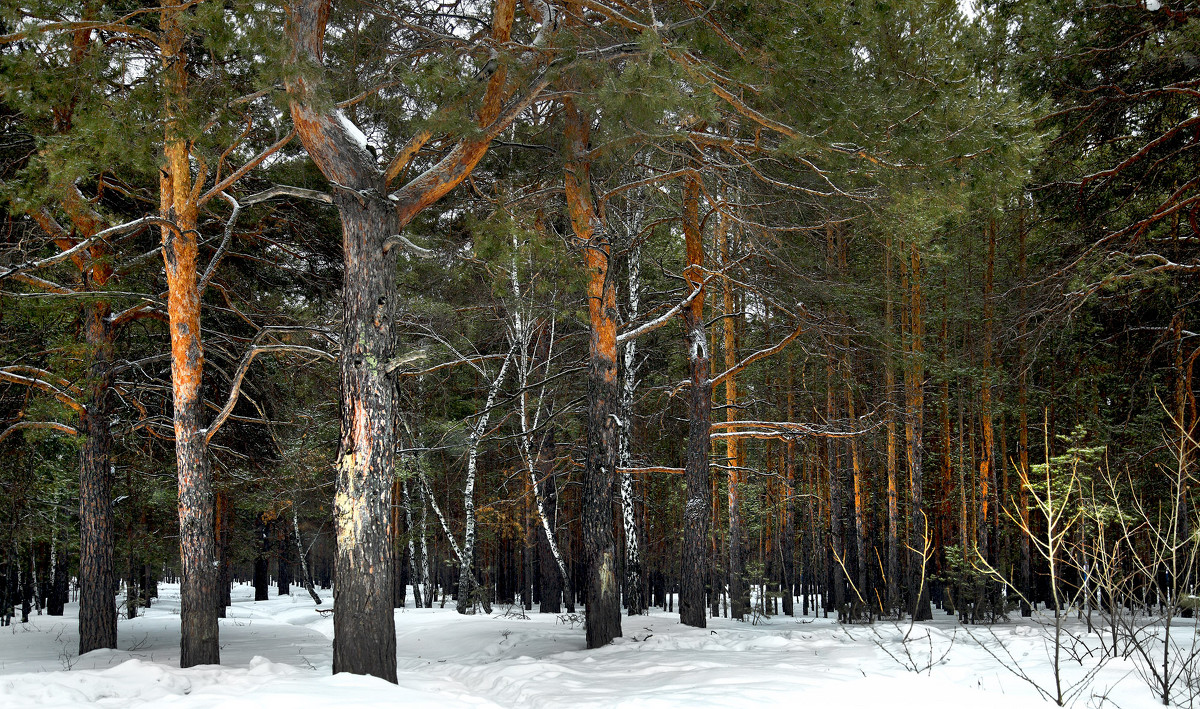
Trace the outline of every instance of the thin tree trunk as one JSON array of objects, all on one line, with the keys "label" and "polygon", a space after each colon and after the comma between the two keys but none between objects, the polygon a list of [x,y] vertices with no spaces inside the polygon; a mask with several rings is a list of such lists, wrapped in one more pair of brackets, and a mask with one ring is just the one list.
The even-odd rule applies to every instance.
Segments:
[{"label": "thin tree trunk", "polygon": [[[794,617],[794,601],[796,581],[795,574],[795,514],[797,491],[795,475],[795,441],[789,438],[784,444],[784,459],[783,463],[785,480],[782,528],[782,558],[783,614]],[[787,368],[787,421],[794,421],[794,363],[789,350]]]},{"label": "thin tree trunk", "polygon": [[923,304],[921,290],[921,264],[919,246],[914,242],[908,245],[910,258],[907,270],[903,272],[906,282],[908,334],[908,348],[905,372],[906,380],[905,432],[910,484],[911,514],[909,547],[911,551],[908,588],[913,617],[917,620],[928,620],[931,616],[925,565],[929,527],[923,504],[923,423],[924,383]]},{"label": "thin tree trunk", "polygon": [[898,445],[895,396],[896,388],[894,341],[893,268],[892,262],[893,252],[892,236],[888,234],[885,246],[885,395],[887,402],[885,417],[886,431],[887,540],[887,605],[889,612],[896,612],[901,606],[900,599],[899,490],[897,476]]},{"label": "thin tree trunk", "polygon": [[[734,437],[725,438],[725,461],[728,468],[727,481],[728,525],[727,555],[731,618],[743,619],[749,596],[749,590],[746,586],[742,557],[743,533],[740,513],[741,457],[738,438]],[[726,370],[732,369],[737,363],[736,333],[734,317],[735,308],[732,284],[727,274],[722,280],[723,338],[724,365]],[[727,422],[737,421],[737,392],[736,377],[731,374],[724,381],[724,396]],[[722,269],[728,268],[730,257],[726,219],[723,212],[718,217],[717,239]]]},{"label": "thin tree trunk", "polygon": [[253,581],[256,602],[269,600],[269,586],[270,582],[269,571],[270,537],[268,524],[264,517],[264,513],[260,513],[256,519],[256,533],[259,537],[259,551],[254,560]]},{"label": "thin tree trunk", "polygon": [[[683,544],[679,611],[682,624],[700,628],[706,627],[706,610],[704,581],[706,574],[706,547],[708,542],[710,479],[709,461],[712,387],[710,379],[709,354],[703,314],[705,297],[702,291],[682,313],[687,344],[690,381],[689,404],[689,433],[685,457],[685,496]],[[698,217],[700,185],[695,177],[685,180],[683,207],[683,221],[688,265],[684,275],[691,289],[699,288],[704,281],[703,271],[704,252]]]},{"label": "thin tree trunk", "polygon": [[995,249],[994,220],[990,219],[987,226],[988,250],[983,287],[983,312],[982,333],[983,357],[980,390],[980,415],[982,427],[982,446],[979,473],[979,499],[977,525],[977,535],[978,553],[988,562],[994,561],[991,526],[998,512],[992,504],[995,493],[994,426],[992,408],[993,325],[994,310],[993,293]]},{"label": "thin tree trunk", "polygon": [[[1018,416],[1018,462],[1021,473],[1021,482],[1018,494],[1018,508],[1022,530],[1030,530],[1029,490],[1026,484],[1030,471],[1029,465],[1028,380],[1028,370],[1026,332],[1026,303],[1027,299],[1026,282],[1026,243],[1025,212],[1023,202],[1018,212],[1018,271],[1020,316],[1018,322]],[[1020,536],[1020,586],[1022,594],[1021,611],[1023,617],[1030,617],[1033,612],[1028,600],[1033,598],[1034,590],[1031,569],[1030,534],[1022,532]]]},{"label": "thin tree trunk", "polygon": [[[535,491],[538,511],[543,533],[539,541],[540,555],[541,601],[539,611],[543,613],[561,613],[564,585],[569,585],[569,576],[554,535],[557,505],[557,486],[554,474],[554,433],[552,428],[542,439],[537,456],[537,462],[531,475]],[[568,591],[565,595],[569,605],[568,612],[574,612],[572,594]]]},{"label": "thin tree trunk", "polygon": [[[424,588],[427,584],[425,572],[425,565],[424,556],[418,556],[416,550],[422,547],[414,543],[414,528],[412,516],[412,501],[408,485],[409,476],[401,477],[401,486],[406,526],[409,531],[406,542],[412,569],[412,581],[414,601],[414,606],[418,608],[425,607]],[[416,453],[411,456],[415,459]]]},{"label": "thin tree trunk", "polygon": [[[632,472],[624,472],[621,476],[621,498],[625,543],[625,598],[627,613],[632,616],[646,613],[648,608],[643,591],[642,566],[640,547],[640,530],[637,521]],[[636,337],[627,341],[623,347],[623,383],[621,401],[622,424],[620,432],[619,461],[624,469],[632,466],[631,446],[634,422],[633,398],[637,383],[636,358]],[[636,321],[639,309],[640,267],[640,248],[636,242],[636,229],[630,229],[634,242],[628,257],[628,321]]]},{"label": "thin tree trunk", "polygon": [[322,600],[315,590],[312,578],[307,561],[307,555],[302,540],[296,507],[293,502],[291,510],[293,532],[296,544],[297,557],[301,566],[302,580],[304,587],[316,605],[321,604]]},{"label": "thin tree trunk", "polygon": [[[826,467],[829,483],[830,519],[830,551],[834,558],[830,564],[833,607],[844,621],[845,587],[845,564],[847,560],[843,523],[844,494],[840,467],[833,437],[828,437],[825,442],[826,454]],[[826,425],[834,425],[837,415],[836,403],[837,359],[831,344],[826,344]],[[826,263],[828,276],[832,279],[835,273],[835,262],[837,250],[837,239],[834,225],[826,225]]]},{"label": "thin tree trunk", "polygon": [[220,618],[226,617],[226,608],[231,605],[232,561],[230,551],[230,546],[232,539],[232,531],[231,527],[233,518],[232,508],[225,490],[219,488],[215,496],[214,513],[216,527],[215,534],[215,542],[217,546],[218,576],[219,597],[217,613]]},{"label": "thin tree trunk", "polygon": [[492,612],[486,594],[482,592],[475,577],[474,562],[477,524],[475,512],[474,491],[477,472],[478,448],[486,429],[494,403],[516,349],[515,345],[508,353],[495,379],[490,383],[483,410],[469,435],[467,469],[463,496],[464,514],[464,541],[461,553],[457,611],[462,614],[473,613],[476,605],[482,605],[484,612]]}]

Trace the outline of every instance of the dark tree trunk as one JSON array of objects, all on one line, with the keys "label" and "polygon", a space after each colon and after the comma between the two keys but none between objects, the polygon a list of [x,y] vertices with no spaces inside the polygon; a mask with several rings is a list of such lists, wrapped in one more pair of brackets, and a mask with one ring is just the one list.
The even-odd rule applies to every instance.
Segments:
[{"label": "dark tree trunk", "polygon": [[345,261],[342,355],[340,360],[342,413],[341,438],[336,478],[335,519],[338,540],[336,566],[333,670],[378,676],[390,682],[396,682],[391,516],[394,445],[393,428],[394,388],[385,370],[393,347],[392,332],[396,270],[395,255],[384,254],[384,239],[399,231],[395,210],[387,200],[368,190],[358,194],[343,189],[335,200],[341,212]]},{"label": "dark tree trunk", "polygon": [[406,538],[411,532],[404,523],[403,516],[404,507],[401,503],[407,504],[407,500],[403,494],[401,478],[396,478],[392,484],[392,504],[391,508],[392,528],[392,535],[391,546],[395,561],[393,569],[396,575],[393,587],[393,598],[392,603],[394,608],[405,608],[410,572],[410,565],[407,552]]},{"label": "dark tree trunk", "polygon": [[[781,536],[783,614],[794,617],[795,574],[794,551],[795,527],[795,509],[796,491],[794,469],[794,443],[788,440],[784,445],[784,464],[785,492]],[[792,420],[791,374],[789,368],[789,390],[788,394],[789,406],[789,421]]]},{"label": "dark tree trunk", "polygon": [[564,103],[568,160],[564,177],[568,204],[575,236],[583,249],[589,278],[587,287],[590,334],[587,435],[587,452],[583,490],[583,541],[586,564],[584,591],[587,648],[602,647],[621,635],[620,603],[613,507],[618,455],[617,430],[619,394],[617,370],[615,279],[610,276],[611,251],[607,231],[594,205],[587,157],[591,117],[581,113],[569,98]]},{"label": "dark tree trunk", "polygon": [[[389,196],[389,181],[400,173],[403,161],[394,161],[387,171],[380,171],[373,156],[348,133],[344,117],[335,112],[321,71],[298,70],[286,79],[290,108],[297,135],[322,174],[336,187],[335,202],[341,214],[345,268],[341,372],[342,429],[336,476],[335,519],[337,537],[333,669],[396,681],[395,635],[392,608],[394,578],[390,528],[394,446],[393,387],[386,372],[391,351],[397,256],[388,253],[389,239],[424,209],[462,182],[486,153],[490,143],[541,90],[527,92],[524,104],[501,115],[506,71],[503,64],[490,78],[478,119],[482,132],[463,138],[434,166]],[[331,8],[331,0],[295,0],[290,4],[288,30],[293,50],[290,63],[321,67],[325,29]],[[492,35],[498,46],[509,42],[516,0],[500,0],[494,4]]]},{"label": "dark tree trunk", "polygon": [[[47,610],[49,616],[62,616],[64,612],[64,607],[69,599],[69,568],[67,550],[63,547],[56,551],[54,563],[54,578],[50,588]],[[0,613],[2,613],[3,601],[3,594],[0,592]]]},{"label": "dark tree trunk", "polygon": [[259,536],[259,552],[254,561],[254,574],[253,583],[255,591],[255,601],[265,601],[269,599],[269,589],[270,581],[269,572],[270,542],[269,529],[261,513],[256,519],[256,532]]},{"label": "dark tree trunk", "polygon": [[278,545],[278,572],[277,577],[278,589],[278,595],[290,595],[290,588],[292,581],[292,555],[293,541],[288,527],[283,517],[276,517],[275,524],[279,532]]},{"label": "dark tree trunk", "polygon": [[216,531],[215,539],[217,546],[219,599],[218,600],[218,617],[226,618],[226,608],[231,605],[232,564],[230,550],[232,534],[233,510],[226,492],[222,490],[217,492],[215,500],[215,509]]},{"label": "dark tree trunk", "polygon": [[[689,405],[689,433],[685,456],[685,502],[679,609],[681,623],[695,627],[706,627],[705,580],[708,575],[706,552],[709,544],[710,476],[709,463],[712,386],[710,379],[710,359],[704,323],[704,295],[702,291],[682,313],[686,341],[690,380]],[[688,178],[685,182],[682,207],[687,266],[685,274],[690,290],[701,287],[704,279],[702,271],[704,252],[698,217],[700,184],[696,178]]]},{"label": "dark tree trunk", "polygon": [[109,365],[112,354],[112,334],[108,320],[109,308],[105,303],[98,303],[85,310],[85,336],[93,352],[90,370],[91,397],[81,418],[80,427],[85,437],[80,454],[80,521],[81,531],[79,581],[80,595],[79,622],[79,653],[83,654],[96,649],[117,647],[114,556],[114,526],[111,494],[109,396],[111,380]]}]

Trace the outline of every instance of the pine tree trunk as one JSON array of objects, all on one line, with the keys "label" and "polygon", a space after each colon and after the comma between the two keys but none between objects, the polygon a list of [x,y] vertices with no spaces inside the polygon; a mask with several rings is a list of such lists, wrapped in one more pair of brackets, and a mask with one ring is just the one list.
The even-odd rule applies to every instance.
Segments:
[{"label": "pine tree trunk", "polygon": [[905,418],[906,449],[909,469],[911,507],[910,536],[910,552],[908,592],[914,620],[930,620],[929,592],[925,569],[926,543],[929,526],[923,503],[923,424],[924,382],[923,307],[921,289],[921,265],[919,247],[914,243],[909,243],[909,267],[905,273],[908,299],[908,349],[906,367],[906,395]]},{"label": "pine tree trunk", "polygon": [[980,386],[980,415],[982,427],[982,444],[979,474],[979,498],[977,528],[978,553],[989,562],[994,561],[991,526],[998,512],[992,503],[995,495],[995,449],[992,404],[993,328],[994,309],[992,300],[995,252],[994,221],[990,219],[987,226],[988,240],[988,249],[983,288],[983,306],[982,339],[983,351],[982,374]]},{"label": "pine tree trunk", "polygon": [[[795,570],[795,515],[797,492],[795,472],[795,441],[790,439],[785,442],[783,466],[785,483],[782,528],[782,566],[783,614],[794,617],[794,600],[796,583]],[[787,421],[794,421],[794,364],[789,351],[786,386],[787,390]]]},{"label": "pine tree trunk", "polygon": [[396,679],[394,618],[392,608],[394,575],[390,523],[394,446],[393,414],[394,387],[385,370],[393,345],[392,333],[396,271],[395,256],[384,253],[384,240],[399,230],[394,207],[367,185],[360,185],[361,192],[340,191],[334,198],[341,214],[344,258],[342,349],[339,365],[342,408],[341,437],[336,471],[335,520],[337,540],[333,671],[373,675],[394,683]]},{"label": "pine tree trunk", "polygon": [[590,332],[587,435],[587,454],[583,488],[583,543],[587,563],[584,599],[587,610],[586,635],[588,648],[602,647],[621,635],[620,604],[613,508],[618,449],[617,414],[620,395],[617,378],[615,279],[609,276],[611,248],[606,229],[594,205],[587,157],[591,117],[581,114],[571,99],[563,101],[566,120],[565,136],[568,158],[565,173],[566,195],[575,237],[585,251],[588,280],[587,290]]},{"label": "pine tree trunk", "polygon": [[1023,530],[1020,535],[1020,589],[1022,593],[1021,612],[1024,617],[1032,616],[1032,609],[1028,601],[1035,597],[1031,568],[1030,517],[1029,492],[1027,485],[1029,473],[1029,437],[1027,381],[1027,347],[1025,334],[1026,316],[1026,236],[1023,206],[1018,215],[1018,278],[1020,282],[1020,319],[1018,323],[1018,412],[1019,416],[1018,445],[1018,462],[1021,473],[1021,483],[1018,495],[1018,510]]},{"label": "pine tree trunk", "polygon": [[885,394],[887,406],[885,415],[886,433],[887,540],[887,605],[889,612],[896,612],[901,606],[900,600],[899,491],[897,476],[898,444],[895,397],[896,383],[894,349],[892,345],[894,336],[893,275],[892,259],[893,255],[892,237],[889,233],[885,246],[885,340],[886,344],[885,363]]},{"label": "pine tree trunk", "polygon": [[[709,463],[712,385],[710,381],[709,352],[703,317],[704,296],[701,292],[682,313],[687,346],[690,381],[689,402],[689,433],[685,456],[685,495],[682,565],[679,608],[681,623],[700,628],[706,627],[705,581],[706,573],[706,549],[708,545],[710,478]],[[698,216],[700,185],[694,177],[685,181],[683,217],[688,269],[684,272],[690,289],[695,289],[703,283],[703,245]]]},{"label": "pine tree trunk", "polygon": [[231,605],[232,563],[230,548],[232,533],[233,511],[227,493],[223,490],[218,490],[215,500],[216,540],[217,547],[219,599],[218,606],[218,617],[222,618],[226,617],[226,608]]},{"label": "pine tree trunk", "polygon": [[85,309],[85,337],[92,351],[90,370],[90,397],[80,422],[83,444],[80,453],[80,525],[81,529],[79,583],[79,655],[98,649],[117,647],[117,614],[114,594],[115,574],[113,563],[114,545],[114,524],[112,508],[110,451],[111,445],[109,398],[111,376],[109,367],[113,346],[107,304],[100,302]]},{"label": "pine tree trunk", "polygon": [[[727,481],[728,525],[727,554],[728,566],[727,571],[732,619],[743,619],[749,596],[742,560],[743,532],[740,512],[741,482],[741,455],[738,438],[730,437],[725,439],[725,461],[728,468]],[[737,364],[736,332],[734,295],[730,279],[725,276],[722,280],[723,342],[724,365],[727,371]],[[737,388],[735,376],[731,375],[725,379],[724,394],[727,422],[737,421]],[[722,268],[726,268],[730,260],[727,226],[722,212],[718,221],[717,236]]]},{"label": "pine tree trunk", "polygon": [[191,156],[184,125],[188,73],[180,8],[164,0],[160,49],[165,87],[165,114],[164,165],[160,172],[161,216],[174,225],[162,227],[163,254],[166,269],[171,340],[171,362],[178,487],[181,569],[181,667],[219,663],[217,609],[219,601],[214,536],[213,492],[203,412],[202,382],[204,355],[201,339],[201,307],[198,277],[197,209],[190,169]]},{"label": "pine tree trunk", "polygon": [[[337,465],[335,505],[337,540],[333,671],[374,675],[395,683],[396,679],[395,633],[392,610],[393,556],[391,552],[390,515],[395,431],[393,427],[394,388],[385,371],[392,349],[396,256],[388,250],[392,236],[424,209],[462,182],[486,153],[491,141],[519,112],[501,113],[506,71],[504,64],[490,77],[478,125],[491,131],[463,138],[434,166],[389,196],[389,174],[380,170],[373,156],[348,133],[345,117],[335,112],[321,71],[299,71],[299,63],[322,67],[325,29],[331,8],[331,0],[294,0],[290,5],[287,31],[294,51],[288,61],[296,71],[286,81],[292,119],[303,145],[323,175],[335,186],[335,203],[341,215],[345,269],[341,379],[342,433]],[[500,0],[494,4],[492,38],[498,47],[509,41],[515,9],[515,0]],[[527,92],[525,106],[541,89]]]},{"label": "pine tree trunk", "polygon": [[255,592],[254,601],[265,601],[269,599],[269,585],[270,581],[269,572],[270,538],[268,526],[262,514],[256,518],[256,532],[259,537],[259,551],[254,560],[253,585]]}]

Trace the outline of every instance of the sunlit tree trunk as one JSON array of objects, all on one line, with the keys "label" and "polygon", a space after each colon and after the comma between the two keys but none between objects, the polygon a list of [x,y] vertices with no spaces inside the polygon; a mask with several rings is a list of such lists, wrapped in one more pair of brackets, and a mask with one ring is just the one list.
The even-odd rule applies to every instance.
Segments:
[{"label": "sunlit tree trunk", "polygon": [[201,339],[201,306],[198,282],[198,219],[196,201],[200,185],[192,184],[190,147],[184,128],[188,74],[181,14],[185,12],[173,3],[163,3],[160,46],[165,102],[164,162],[160,172],[161,216],[171,224],[162,227],[163,253],[166,270],[171,339],[171,363],[178,488],[181,564],[181,667],[219,663],[217,611],[219,602],[218,577],[213,534],[214,527],[213,490],[204,424],[202,383],[204,355]]},{"label": "sunlit tree trunk", "polygon": [[587,294],[590,331],[587,433],[587,451],[583,495],[583,541],[587,564],[584,596],[586,607],[586,636],[588,648],[602,647],[621,635],[620,604],[616,546],[612,512],[618,453],[617,416],[620,394],[617,378],[616,314],[615,279],[610,277],[611,246],[606,227],[595,207],[591,184],[588,151],[591,117],[579,111],[572,99],[563,100],[566,119],[565,137],[568,157],[565,172],[566,196],[575,238],[584,250],[588,277]]},{"label": "sunlit tree trunk", "polygon": [[[748,593],[745,583],[742,555],[743,537],[741,510],[742,457],[738,439],[732,436],[725,439],[725,461],[727,468],[728,535],[727,542],[727,569],[731,614],[733,619],[743,619]],[[726,370],[732,369],[737,363],[736,308],[732,284],[727,274],[722,278],[723,342],[724,365]],[[737,420],[738,391],[735,376],[731,374],[724,381],[724,394],[726,421],[733,422]],[[717,238],[722,270],[727,269],[730,262],[730,252],[728,228],[723,212],[718,218]]]}]

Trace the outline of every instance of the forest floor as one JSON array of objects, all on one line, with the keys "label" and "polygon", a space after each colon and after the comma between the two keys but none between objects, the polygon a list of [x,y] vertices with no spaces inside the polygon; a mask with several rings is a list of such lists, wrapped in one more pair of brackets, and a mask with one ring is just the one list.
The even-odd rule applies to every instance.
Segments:
[{"label": "forest floor", "polygon": [[[1047,627],[1027,619],[966,629],[941,612],[932,623],[917,624],[905,643],[908,624],[840,625],[831,620],[777,616],[752,623],[710,618],[708,629],[680,626],[677,615],[660,612],[623,620],[624,637],[603,649],[585,651],[583,627],[569,617],[498,607],[492,615],[462,616],[446,608],[396,610],[399,687],[371,677],[331,675],[333,618],[318,612],[304,591],[255,603],[249,586],[234,586],[234,603],[220,627],[222,665],[179,670],[178,586],[162,584],[158,602],[140,617],[119,622],[119,648],[77,656],[76,605],[69,605],[65,617],[32,616],[29,623],[0,628],[0,707],[162,707],[199,708],[466,707],[751,707],[776,706],[920,708],[949,707],[976,709],[1051,706],[1032,685],[1004,667],[1010,656],[1023,672],[1052,692]],[[1131,659],[1104,663],[1075,701],[1074,706],[1137,709],[1158,706]],[[1096,652],[1065,665],[1068,677],[1077,679],[1098,663]]]}]

